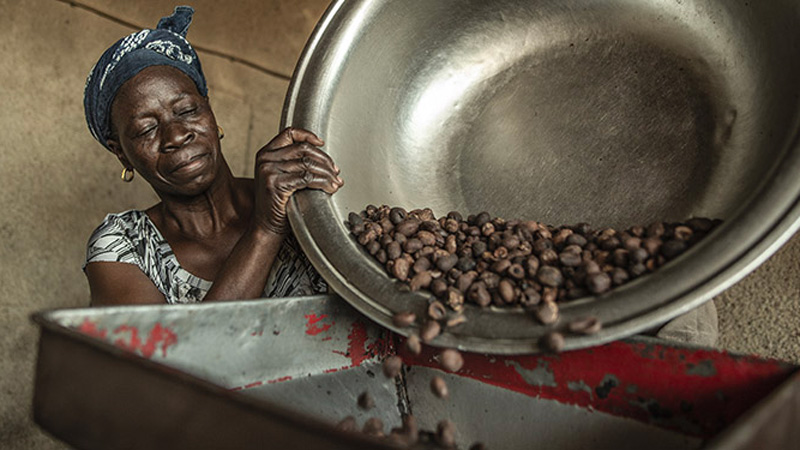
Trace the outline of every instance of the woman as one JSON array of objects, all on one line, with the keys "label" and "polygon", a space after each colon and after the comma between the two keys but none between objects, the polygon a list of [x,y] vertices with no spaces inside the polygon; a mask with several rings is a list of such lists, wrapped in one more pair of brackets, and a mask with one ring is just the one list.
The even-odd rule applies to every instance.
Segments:
[{"label": "woman", "polygon": [[327,288],[290,235],[286,214],[287,201],[296,190],[311,188],[334,194],[343,184],[338,168],[329,156],[316,147],[324,142],[308,130],[287,128],[256,153],[254,179],[234,178],[221,152],[220,140],[223,136],[209,104],[206,83],[197,54],[185,38],[194,9],[178,6],[172,16],[162,18],[155,30],[143,30],[123,38],[106,51],[89,74],[84,96],[87,123],[94,137],[118,158],[123,167],[122,178],[129,182],[136,173],[150,184],[161,201],[147,210],[109,214],[90,239],[84,269],[90,285],[92,305],[182,303],[323,293]]}]

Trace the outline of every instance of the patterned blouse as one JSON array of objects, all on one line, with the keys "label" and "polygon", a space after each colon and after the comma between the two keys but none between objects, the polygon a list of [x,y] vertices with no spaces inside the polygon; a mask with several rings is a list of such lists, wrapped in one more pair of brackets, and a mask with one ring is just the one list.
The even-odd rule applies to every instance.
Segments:
[{"label": "patterned blouse", "polygon": [[[170,246],[144,211],[131,210],[125,212],[107,215],[104,221],[93,233],[88,243],[86,261],[83,267],[92,262],[117,262],[133,264],[137,266],[148,276],[170,304],[181,304],[201,302],[213,283],[193,275],[181,267]],[[284,241],[271,270],[263,293],[264,297],[286,297],[318,294],[327,292],[327,284],[316,271],[300,249],[294,237],[290,235]]]}]

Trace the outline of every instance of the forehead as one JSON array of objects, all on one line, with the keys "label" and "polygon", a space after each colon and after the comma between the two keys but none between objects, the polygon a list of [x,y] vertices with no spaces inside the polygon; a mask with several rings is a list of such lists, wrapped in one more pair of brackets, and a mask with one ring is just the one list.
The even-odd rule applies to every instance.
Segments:
[{"label": "forehead", "polygon": [[120,113],[130,112],[134,110],[151,106],[155,106],[164,102],[168,102],[178,97],[189,95],[200,96],[195,84],[188,76],[178,69],[168,66],[152,66],[144,69],[123,84],[118,91],[112,104],[112,118]]}]

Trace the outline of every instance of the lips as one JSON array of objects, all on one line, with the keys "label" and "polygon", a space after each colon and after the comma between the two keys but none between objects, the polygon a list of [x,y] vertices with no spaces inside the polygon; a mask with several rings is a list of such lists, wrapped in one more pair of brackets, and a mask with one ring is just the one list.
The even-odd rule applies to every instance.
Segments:
[{"label": "lips", "polygon": [[194,155],[187,157],[182,157],[179,162],[176,163],[170,171],[171,174],[182,173],[188,173],[193,171],[201,167],[206,164],[209,153],[202,153]]}]

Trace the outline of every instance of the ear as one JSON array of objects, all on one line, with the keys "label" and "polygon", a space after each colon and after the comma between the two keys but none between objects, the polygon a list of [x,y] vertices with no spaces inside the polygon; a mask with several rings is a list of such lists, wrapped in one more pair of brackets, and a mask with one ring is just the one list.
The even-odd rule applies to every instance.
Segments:
[{"label": "ear", "polygon": [[127,159],[125,155],[119,142],[113,139],[107,139],[106,143],[112,153],[114,153],[124,168],[132,169],[133,167]]}]

